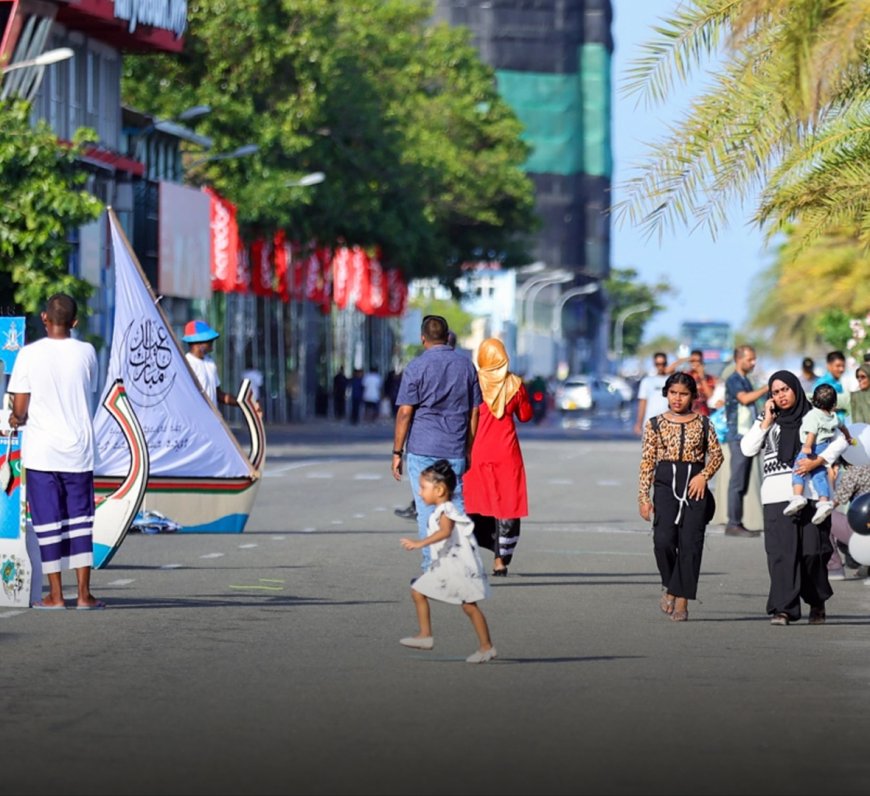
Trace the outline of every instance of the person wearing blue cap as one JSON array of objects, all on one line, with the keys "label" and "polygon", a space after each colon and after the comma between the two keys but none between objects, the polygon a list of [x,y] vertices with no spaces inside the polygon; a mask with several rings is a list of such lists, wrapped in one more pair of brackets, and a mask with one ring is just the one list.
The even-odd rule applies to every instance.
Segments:
[{"label": "person wearing blue cap", "polygon": [[189,349],[186,355],[187,361],[208,398],[216,405],[220,404],[238,406],[238,400],[232,395],[221,390],[216,363],[210,354],[213,348],[213,341],[219,337],[219,333],[203,320],[192,320],[185,325],[182,341],[188,344]]}]

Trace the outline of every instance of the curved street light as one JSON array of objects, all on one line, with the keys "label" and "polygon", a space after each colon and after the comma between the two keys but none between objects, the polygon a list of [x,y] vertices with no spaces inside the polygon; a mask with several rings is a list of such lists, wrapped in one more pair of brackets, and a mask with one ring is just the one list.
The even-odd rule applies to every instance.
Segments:
[{"label": "curved street light", "polygon": [[289,181],[284,185],[287,187],[308,187],[322,183],[326,178],[325,172],[317,171],[305,175],[296,180]]},{"label": "curved street light", "polygon": [[259,151],[259,144],[251,143],[240,146],[229,152],[210,155],[197,159],[188,165],[188,170],[207,162],[238,158],[252,155]]},{"label": "curved street light", "polygon": [[559,340],[562,336],[562,315],[565,305],[573,298],[592,294],[596,292],[600,289],[600,285],[597,283],[592,283],[569,290],[562,294],[554,308],[552,326],[554,339]]},{"label": "curved street light", "polygon": [[66,60],[74,56],[74,50],[68,47],[61,47],[44,52],[33,58],[10,64],[2,67],[3,74],[16,70],[31,67],[46,66],[61,61]]},{"label": "curved street light", "polygon": [[621,370],[621,366],[623,351],[623,329],[625,321],[629,316],[649,310],[652,306],[648,301],[630,306],[618,314],[615,321],[614,334],[614,353]]}]

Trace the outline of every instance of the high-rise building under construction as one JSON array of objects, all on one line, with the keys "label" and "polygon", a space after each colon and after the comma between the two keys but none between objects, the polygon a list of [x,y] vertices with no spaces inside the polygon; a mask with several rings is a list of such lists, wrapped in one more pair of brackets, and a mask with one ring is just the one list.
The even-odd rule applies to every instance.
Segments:
[{"label": "high-rise building under construction", "polygon": [[[565,269],[573,275],[576,288],[608,277],[610,253],[610,217],[608,213],[612,161],[610,140],[611,102],[612,9],[610,0],[436,0],[435,20],[468,27],[483,61],[495,68],[500,95],[510,104],[525,127],[524,138],[533,148],[525,167],[536,188],[536,209],[543,223],[535,245],[535,258],[551,269]],[[608,318],[606,294],[601,290],[565,305],[563,326],[570,370],[602,370],[606,367]]]}]

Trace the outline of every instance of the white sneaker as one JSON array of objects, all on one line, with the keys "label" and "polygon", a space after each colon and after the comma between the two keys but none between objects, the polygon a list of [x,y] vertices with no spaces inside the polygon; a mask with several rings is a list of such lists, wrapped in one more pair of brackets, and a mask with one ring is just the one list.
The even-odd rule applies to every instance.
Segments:
[{"label": "white sneaker", "polygon": [[811,521],[813,525],[818,525],[830,516],[833,510],[833,503],[830,501],[819,501],[815,512]]},{"label": "white sneaker", "polygon": [[489,650],[483,651],[477,651],[465,659],[467,663],[485,663],[497,657],[497,650],[492,646]]},{"label": "white sneaker", "polygon": [[407,637],[400,639],[400,644],[407,647],[424,650],[432,650],[434,646],[434,639],[431,637]]},{"label": "white sneaker", "polygon": [[806,498],[802,495],[794,495],[789,502],[787,506],[783,511],[784,516],[792,516],[798,513],[808,502]]}]

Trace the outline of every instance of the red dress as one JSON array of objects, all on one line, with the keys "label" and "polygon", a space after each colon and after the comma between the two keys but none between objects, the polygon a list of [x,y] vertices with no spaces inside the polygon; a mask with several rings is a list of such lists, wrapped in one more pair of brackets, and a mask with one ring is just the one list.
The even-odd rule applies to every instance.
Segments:
[{"label": "red dress", "polygon": [[528,516],[528,506],[526,480],[523,459],[515,428],[514,415],[523,423],[532,419],[533,411],[525,386],[521,385],[518,391],[508,403],[501,419],[496,419],[485,402],[481,404],[478,427],[472,447],[471,468],[462,478],[462,492],[466,512],[504,519]]}]

